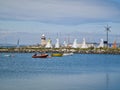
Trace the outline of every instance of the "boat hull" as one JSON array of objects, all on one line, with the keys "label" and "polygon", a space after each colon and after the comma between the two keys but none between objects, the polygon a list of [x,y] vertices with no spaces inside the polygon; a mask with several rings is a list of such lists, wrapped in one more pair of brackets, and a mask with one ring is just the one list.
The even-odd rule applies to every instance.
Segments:
[{"label": "boat hull", "polygon": [[74,54],[72,53],[63,53],[63,56],[72,56]]},{"label": "boat hull", "polygon": [[41,55],[33,55],[32,58],[47,58],[48,56],[48,54],[45,54]]},{"label": "boat hull", "polygon": [[64,55],[61,53],[52,53],[51,56],[54,57],[62,57]]}]

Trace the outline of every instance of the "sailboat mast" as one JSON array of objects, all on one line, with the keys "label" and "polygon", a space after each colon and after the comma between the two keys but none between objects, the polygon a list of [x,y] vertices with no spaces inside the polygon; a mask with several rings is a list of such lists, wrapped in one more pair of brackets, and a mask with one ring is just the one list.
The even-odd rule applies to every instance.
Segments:
[{"label": "sailboat mast", "polygon": [[19,48],[19,40],[18,38],[17,44],[17,48]]}]

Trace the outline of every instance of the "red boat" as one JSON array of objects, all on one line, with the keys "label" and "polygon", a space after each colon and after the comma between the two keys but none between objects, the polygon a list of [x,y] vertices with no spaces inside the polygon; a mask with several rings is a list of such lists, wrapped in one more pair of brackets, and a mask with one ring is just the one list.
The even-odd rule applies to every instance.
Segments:
[{"label": "red boat", "polygon": [[41,54],[39,55],[35,54],[31,57],[34,58],[47,58],[48,56],[48,54]]}]

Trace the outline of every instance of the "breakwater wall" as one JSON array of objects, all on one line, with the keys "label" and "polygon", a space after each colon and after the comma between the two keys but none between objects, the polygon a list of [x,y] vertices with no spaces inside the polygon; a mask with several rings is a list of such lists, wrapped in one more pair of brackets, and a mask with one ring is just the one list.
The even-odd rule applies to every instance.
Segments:
[{"label": "breakwater wall", "polygon": [[50,53],[55,52],[59,52],[63,53],[66,52],[84,54],[120,54],[120,48],[112,49],[114,48],[90,48],[84,49],[76,48],[78,49],[72,48],[0,48],[0,53],[11,53],[9,52],[14,53],[18,53],[16,52],[23,53],[27,53],[42,52]]}]

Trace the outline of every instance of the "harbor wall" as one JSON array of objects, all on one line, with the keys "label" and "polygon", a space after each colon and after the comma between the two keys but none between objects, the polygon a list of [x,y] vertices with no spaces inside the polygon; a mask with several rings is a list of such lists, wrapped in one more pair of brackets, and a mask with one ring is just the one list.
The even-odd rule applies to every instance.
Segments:
[{"label": "harbor wall", "polygon": [[120,48],[114,48],[116,49],[112,48],[88,48],[84,49],[78,48],[0,48],[0,53],[10,53],[8,52],[15,53],[29,53],[40,52],[44,52],[49,53],[56,52],[67,53],[65,52],[71,53],[72,51],[72,53],[87,54],[120,54]]}]

